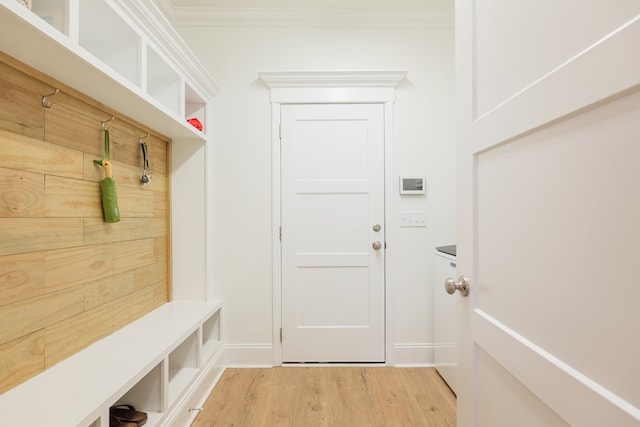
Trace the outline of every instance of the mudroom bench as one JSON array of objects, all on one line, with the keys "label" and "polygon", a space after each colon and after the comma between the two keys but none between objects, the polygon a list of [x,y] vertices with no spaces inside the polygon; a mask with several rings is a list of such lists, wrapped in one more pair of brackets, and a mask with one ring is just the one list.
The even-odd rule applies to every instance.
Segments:
[{"label": "mudroom bench", "polygon": [[220,322],[221,301],[199,302],[181,302],[166,304],[0,396],[1,424],[9,426],[34,427],[50,426],[109,427],[109,408],[116,404],[131,404],[148,414],[147,427],[188,425],[224,369],[218,362],[221,353]]}]

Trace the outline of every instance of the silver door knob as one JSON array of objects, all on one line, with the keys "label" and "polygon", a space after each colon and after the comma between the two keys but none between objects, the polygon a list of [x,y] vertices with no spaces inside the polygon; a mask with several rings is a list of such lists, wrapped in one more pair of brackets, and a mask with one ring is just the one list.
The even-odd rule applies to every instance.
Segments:
[{"label": "silver door knob", "polygon": [[373,249],[377,251],[381,249],[382,245],[381,242],[377,241],[374,241],[372,245]]},{"label": "silver door knob", "polygon": [[444,284],[446,292],[449,294],[453,294],[457,289],[464,297],[468,296],[469,292],[469,280],[464,276],[460,276],[457,281],[451,278],[447,278]]},{"label": "silver door knob", "polygon": [[374,232],[379,232],[381,229],[381,225],[379,224],[374,224],[372,228]]}]

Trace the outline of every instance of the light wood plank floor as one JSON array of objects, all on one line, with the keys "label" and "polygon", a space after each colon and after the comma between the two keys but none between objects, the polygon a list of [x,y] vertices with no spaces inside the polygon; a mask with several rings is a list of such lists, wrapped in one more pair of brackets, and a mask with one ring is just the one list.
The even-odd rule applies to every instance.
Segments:
[{"label": "light wood plank floor", "polygon": [[325,426],[329,427],[391,426],[450,427],[456,425],[456,398],[434,369],[425,368],[357,367],[278,367],[261,369],[227,369],[214,389],[192,427],[232,426],[247,427],[279,426],[284,427],[306,427]]}]

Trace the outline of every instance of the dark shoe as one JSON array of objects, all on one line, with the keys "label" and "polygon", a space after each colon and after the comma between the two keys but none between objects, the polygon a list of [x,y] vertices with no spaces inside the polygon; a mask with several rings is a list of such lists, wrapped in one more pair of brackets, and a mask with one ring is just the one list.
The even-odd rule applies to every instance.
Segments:
[{"label": "dark shoe", "polygon": [[133,405],[123,404],[121,405],[117,405],[110,408],[110,414],[111,418],[114,418],[122,424],[117,427],[138,427],[144,425],[147,421],[147,414],[141,411],[137,411]]}]

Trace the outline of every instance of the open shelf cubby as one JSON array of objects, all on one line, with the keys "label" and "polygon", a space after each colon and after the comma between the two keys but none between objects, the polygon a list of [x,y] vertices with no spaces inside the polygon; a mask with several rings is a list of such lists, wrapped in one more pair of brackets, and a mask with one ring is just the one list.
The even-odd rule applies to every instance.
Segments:
[{"label": "open shelf cubby", "polygon": [[127,80],[137,86],[141,86],[141,54],[142,38],[133,29],[115,10],[102,0],[94,0],[90,2],[86,1],[79,2],[79,45],[95,56],[103,63],[115,71]]},{"label": "open shelf cubby", "polygon": [[187,83],[185,83],[184,93],[185,105],[184,116],[185,114],[185,120],[192,118],[196,118],[203,124],[203,133],[207,133],[206,116],[206,101]]},{"label": "open shelf cubby", "polygon": [[202,359],[204,363],[214,356],[221,346],[220,327],[220,311],[217,311],[208,319],[203,323],[202,330]]},{"label": "open shelf cubby", "polygon": [[32,0],[32,11],[55,29],[68,36],[69,34],[69,11],[68,0]]},{"label": "open shelf cubby", "polygon": [[148,416],[148,425],[152,427],[155,423],[152,421],[160,418],[164,409],[163,406],[162,386],[163,370],[163,361],[158,364],[149,372],[144,376],[123,395],[115,404],[129,404],[133,406],[138,410],[146,412]]},{"label": "open shelf cubby", "polygon": [[176,400],[179,395],[188,385],[198,372],[198,331],[196,330],[168,355],[168,361],[169,365],[168,374],[168,397],[170,406]]},{"label": "open shelf cubby", "polygon": [[147,45],[147,62],[146,66],[147,70],[146,75],[147,93],[176,116],[181,116],[181,112],[180,99],[182,99],[182,80],[178,73],[153,49]]}]

